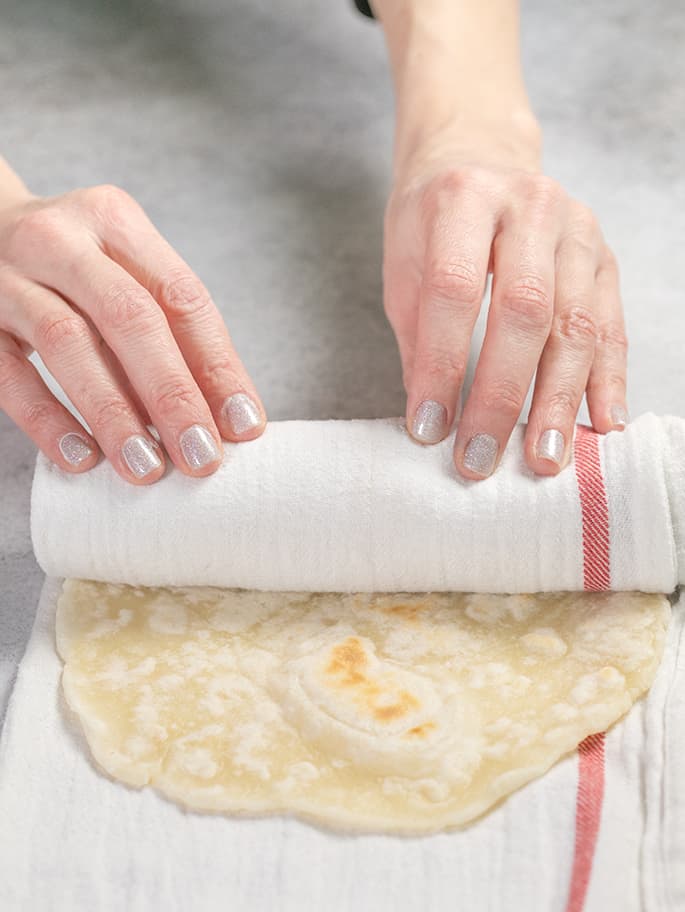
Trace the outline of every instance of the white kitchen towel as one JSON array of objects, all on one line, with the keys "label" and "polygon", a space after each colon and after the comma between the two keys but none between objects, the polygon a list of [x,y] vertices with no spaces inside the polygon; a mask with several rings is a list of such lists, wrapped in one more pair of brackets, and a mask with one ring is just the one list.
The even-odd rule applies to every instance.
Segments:
[{"label": "white kitchen towel", "polygon": [[535,476],[523,460],[524,425],[517,426],[498,470],[484,482],[463,481],[452,467],[452,438],[427,448],[412,441],[400,419],[271,423],[260,440],[227,446],[223,464],[213,476],[191,479],[173,468],[158,484],[137,488],[124,482],[106,461],[80,476],[64,472],[40,455],[32,493],[32,538],[37,559],[47,574],[149,585],[209,585],[281,590],[384,591],[448,590],[506,592],[595,589],[671,591],[685,579],[685,419],[645,414],[622,431],[599,436],[583,426],[576,427],[573,463],[556,477]]},{"label": "white kitchen towel", "polygon": [[[187,813],[149,790],[135,792],[96,772],[77,724],[64,706],[59,691],[60,664],[54,649],[54,611],[60,580],[47,579],[28,651],[20,669],[0,746],[0,876],[9,912],[26,908],[116,910],[246,908],[252,910],[446,910],[516,909],[575,912],[620,908],[626,912],[675,912],[685,905],[685,782],[678,768],[685,744],[685,602],[676,606],[663,661],[650,694],[607,734],[592,735],[575,753],[464,831],[416,839],[331,834],[286,818],[243,820]],[[284,588],[585,588],[673,588],[683,570],[683,421],[646,415],[623,433],[600,437],[581,425],[576,429],[573,466],[555,479],[538,479],[526,470],[521,457],[521,427],[500,471],[484,484],[461,483],[451,468],[449,442],[435,449],[416,448],[396,421],[274,424],[262,442],[232,448],[218,478],[206,485],[172,473],[160,486],[132,491],[105,466],[76,479],[40,463],[33,494],[33,537],[42,564],[69,574],[152,583],[197,582]],[[456,522],[458,535],[440,525]]]},{"label": "white kitchen towel", "polygon": [[61,667],[54,645],[54,613],[60,580],[46,580],[31,641],[19,671],[0,745],[0,908],[5,912],[152,912],[224,912],[229,909],[251,912],[380,912],[479,912],[509,910],[516,912],[681,912],[685,907],[685,781],[682,771],[685,737],[685,598],[676,605],[663,660],[650,694],[631,709],[627,717],[583,751],[571,755],[463,831],[418,838],[338,835],[287,818],[243,819],[186,812],[149,789],[135,791],[96,771],[76,719],[65,709],[59,686]]}]

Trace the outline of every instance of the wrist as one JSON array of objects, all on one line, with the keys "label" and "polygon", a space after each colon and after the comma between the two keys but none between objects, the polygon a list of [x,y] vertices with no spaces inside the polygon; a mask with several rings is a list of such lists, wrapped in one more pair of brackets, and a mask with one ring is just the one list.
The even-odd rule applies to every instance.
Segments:
[{"label": "wrist", "polygon": [[374,10],[382,23],[391,65],[395,94],[396,120],[394,154],[395,174],[403,172],[409,164],[426,155],[439,155],[442,148],[505,165],[537,170],[540,164],[541,150],[540,131],[529,102],[522,72],[519,43],[519,17],[517,0],[406,0],[373,0]]},{"label": "wrist", "polygon": [[467,111],[456,111],[444,119],[426,120],[396,128],[393,162],[394,180],[400,181],[418,172],[425,174],[429,169],[470,164],[484,167],[511,168],[537,172],[541,170],[542,146],[542,133],[538,122],[529,107],[520,107],[505,111],[478,113]]}]

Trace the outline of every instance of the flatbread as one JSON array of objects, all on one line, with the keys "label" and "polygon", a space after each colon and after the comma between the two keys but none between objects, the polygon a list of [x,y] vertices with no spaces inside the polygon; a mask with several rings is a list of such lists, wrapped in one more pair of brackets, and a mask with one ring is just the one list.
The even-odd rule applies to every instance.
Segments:
[{"label": "flatbread", "polygon": [[639,593],[568,593],[529,595],[276,593],[211,589],[148,589],[68,579],[57,607],[57,644],[64,662],[63,685],[68,706],[78,715],[95,760],[111,776],[135,787],[151,785],[170,798],[193,809],[250,814],[288,812],[340,829],[416,833],[458,826],[474,819],[512,791],[540,775],[588,735],[610,727],[650,687],[661,655],[670,608],[665,596]]}]

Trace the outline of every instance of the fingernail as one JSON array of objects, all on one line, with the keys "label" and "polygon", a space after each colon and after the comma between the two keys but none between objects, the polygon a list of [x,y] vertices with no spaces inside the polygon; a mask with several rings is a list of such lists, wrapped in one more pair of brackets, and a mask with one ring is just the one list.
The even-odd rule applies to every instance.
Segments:
[{"label": "fingernail", "polygon": [[78,466],[84,461],[92,455],[93,451],[86,440],[77,433],[71,432],[64,435],[59,441],[58,445],[64,459],[72,466]]},{"label": "fingernail", "polygon": [[138,478],[142,478],[159,468],[162,462],[151,441],[140,435],[135,435],[128,438],[123,445],[122,454],[127,465],[132,473]]},{"label": "fingernail", "polygon": [[237,393],[227,398],[222,407],[222,415],[230,426],[233,434],[237,436],[260,426],[263,421],[262,416],[255,402],[247,395],[243,393]]},{"label": "fingernail", "polygon": [[439,442],[444,436],[447,413],[446,407],[434,400],[426,400],[420,403],[416,410],[412,426],[412,436],[422,442],[431,444]]},{"label": "fingernail", "polygon": [[538,443],[536,452],[538,457],[552,461],[560,465],[563,457],[565,442],[563,434],[558,429],[546,429],[540,436]]},{"label": "fingernail", "polygon": [[629,416],[627,410],[622,405],[615,405],[611,407],[611,420],[615,427],[624,429],[629,420]]},{"label": "fingernail", "polygon": [[466,447],[463,460],[464,467],[473,472],[487,477],[491,474],[495,466],[498,449],[497,439],[488,434],[481,433],[472,437]]},{"label": "fingernail", "polygon": [[185,430],[181,435],[179,441],[181,450],[185,460],[190,468],[197,469],[202,468],[219,458],[219,452],[216,444],[212,436],[206,428],[200,425],[193,425]]}]

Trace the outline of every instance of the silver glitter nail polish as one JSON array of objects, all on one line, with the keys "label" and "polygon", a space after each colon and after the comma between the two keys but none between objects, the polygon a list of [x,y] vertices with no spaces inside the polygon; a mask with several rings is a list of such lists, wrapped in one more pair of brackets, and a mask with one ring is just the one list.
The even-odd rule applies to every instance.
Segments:
[{"label": "silver glitter nail polish", "polygon": [[628,422],[629,418],[627,410],[623,406],[617,405],[613,405],[610,411],[612,423],[617,427],[624,428]]},{"label": "silver glitter nail polish", "polygon": [[262,416],[257,406],[249,396],[243,393],[237,393],[227,398],[222,407],[222,413],[225,419],[230,426],[233,434],[237,436],[259,427],[262,423]]},{"label": "silver glitter nail polish", "polygon": [[558,429],[546,429],[540,436],[538,442],[536,451],[538,457],[552,461],[560,465],[563,457],[565,442],[563,434]]},{"label": "silver glitter nail polish", "polygon": [[143,478],[161,466],[162,462],[152,442],[140,435],[133,435],[126,440],[122,447],[122,454],[127,465],[133,474],[138,478]]},{"label": "silver glitter nail polish", "polygon": [[85,439],[76,433],[71,432],[64,435],[59,441],[58,445],[64,459],[72,466],[78,466],[84,461],[92,455],[93,451]]},{"label": "silver glitter nail polish", "polygon": [[475,473],[487,476],[491,474],[495,466],[498,450],[497,440],[489,434],[480,433],[473,436],[467,445],[464,454],[463,463],[464,467]]},{"label": "silver glitter nail polish", "polygon": [[412,436],[421,442],[431,444],[439,442],[444,436],[447,413],[446,407],[434,400],[426,400],[420,403],[416,410],[412,427]]},{"label": "silver glitter nail polish", "polygon": [[200,469],[219,458],[219,452],[215,441],[207,429],[200,425],[193,425],[185,430],[181,435],[179,441],[180,447],[185,460],[189,467],[193,469]]}]

